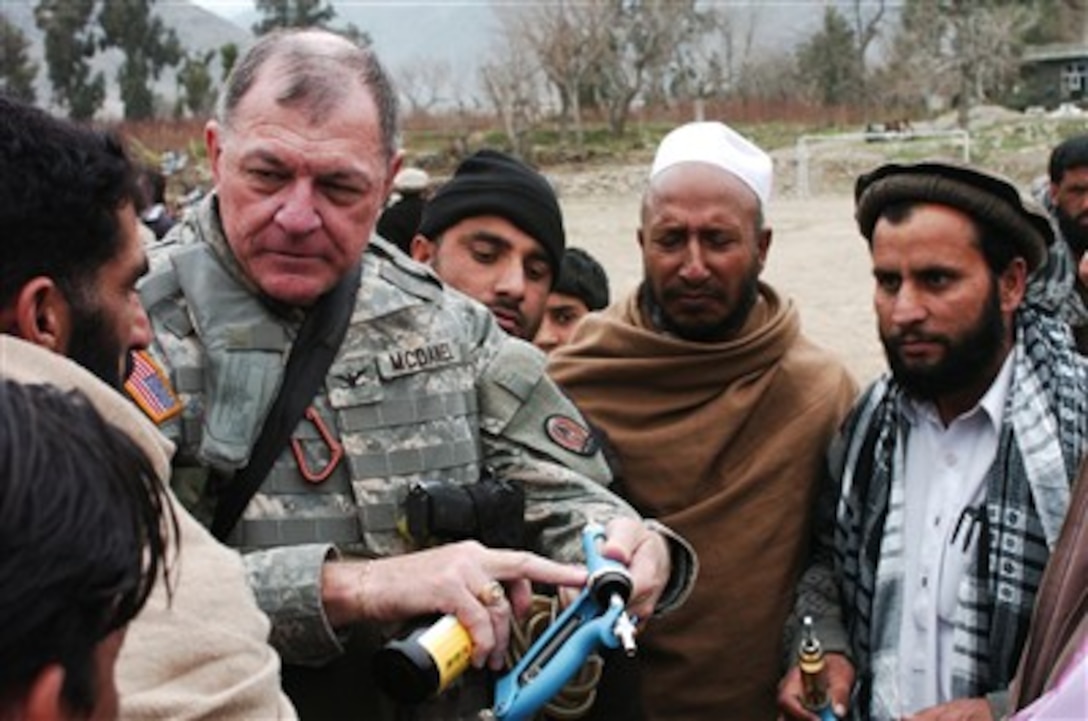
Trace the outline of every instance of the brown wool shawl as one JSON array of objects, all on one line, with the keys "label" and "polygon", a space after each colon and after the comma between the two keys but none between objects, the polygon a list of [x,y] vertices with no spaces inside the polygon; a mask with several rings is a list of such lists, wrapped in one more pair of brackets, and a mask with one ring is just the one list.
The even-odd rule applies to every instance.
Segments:
[{"label": "brown wool shawl", "polygon": [[618,490],[646,516],[658,518],[692,541],[700,557],[700,576],[689,600],[677,611],[652,621],[640,638],[639,660],[648,718],[680,719],[774,719],[775,686],[780,676],[782,630],[807,544],[808,520],[827,445],[856,395],[856,385],[840,362],[802,336],[797,309],[761,283],[760,298],[736,340],[718,343],[692,343],[656,331],[640,309],[637,291],[617,305],[583,320],[571,345],[555,352],[548,370],[594,425],[605,432],[616,453]]},{"label": "brown wool shawl", "polygon": [[1088,463],[1082,464],[1063,528],[1056,547],[1049,560],[1040,586],[1018,673],[1012,685],[1012,710],[1021,710],[1052,689],[1060,679],[1077,652],[1088,640]]}]

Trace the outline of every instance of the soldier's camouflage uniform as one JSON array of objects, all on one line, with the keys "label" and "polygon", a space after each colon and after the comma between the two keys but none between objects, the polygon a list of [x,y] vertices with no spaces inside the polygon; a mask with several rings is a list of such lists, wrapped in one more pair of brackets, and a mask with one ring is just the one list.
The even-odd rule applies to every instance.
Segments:
[{"label": "soldier's camouflage uniform", "polygon": [[[357,709],[362,717],[379,718],[366,664],[376,642],[373,629],[356,629],[351,652],[358,662],[335,674],[328,663],[344,654],[349,634],[333,631],[323,613],[319,585],[322,562],[339,554],[378,557],[414,550],[396,527],[409,484],[419,478],[476,482],[485,463],[498,477],[519,479],[526,489],[529,548],[561,560],[580,560],[580,530],[587,520],[602,521],[635,512],[605,488],[611,477],[599,449],[579,436],[585,420],[544,374],[544,356],[531,346],[502,332],[485,307],[443,287],[434,275],[375,238],[364,255],[361,285],[345,340],[312,406],[345,449],[345,456],[325,482],[314,484],[303,480],[290,448],[283,452],[228,541],[243,550],[252,585],[273,623],[273,642],[287,664],[323,667],[305,678],[303,692],[293,688],[289,667],[285,683],[306,719],[308,701],[298,695],[320,686],[314,697],[338,699],[327,713],[342,717],[346,709]],[[159,425],[177,445],[175,480],[179,497],[207,522],[207,467],[229,474],[245,466],[267,410],[277,394],[290,346],[303,318],[302,311],[259,300],[230,253],[219,222],[214,194],[151,251],[152,272],[141,286],[141,296],[152,320],[152,354],[166,371],[183,410]],[[314,424],[304,419],[293,433],[308,468],[321,470],[329,459],[328,447]],[[690,584],[693,560],[673,539],[674,573],[663,605],[676,603]],[[435,717],[453,718],[447,709]]]}]

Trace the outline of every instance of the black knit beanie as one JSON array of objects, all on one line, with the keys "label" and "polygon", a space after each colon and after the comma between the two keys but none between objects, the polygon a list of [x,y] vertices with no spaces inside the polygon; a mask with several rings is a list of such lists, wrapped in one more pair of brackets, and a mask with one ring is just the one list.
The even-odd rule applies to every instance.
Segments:
[{"label": "black knit beanie", "polygon": [[554,281],[558,277],[565,244],[565,237],[560,208],[553,188],[543,176],[515,158],[494,150],[481,150],[462,162],[451,179],[441,186],[424,208],[418,232],[434,242],[445,230],[466,218],[489,215],[503,218],[539,242],[547,254]]},{"label": "black knit beanie", "polygon": [[856,218],[861,234],[871,243],[875,226],[884,208],[894,203],[907,200],[935,203],[955,208],[989,224],[1008,235],[1025,259],[1030,272],[1045,263],[1048,247],[1053,237],[1050,222],[1045,214],[1031,199],[1023,197],[1011,182],[998,176],[965,166],[946,163],[924,162],[911,165],[888,164],[858,178],[855,186]]}]

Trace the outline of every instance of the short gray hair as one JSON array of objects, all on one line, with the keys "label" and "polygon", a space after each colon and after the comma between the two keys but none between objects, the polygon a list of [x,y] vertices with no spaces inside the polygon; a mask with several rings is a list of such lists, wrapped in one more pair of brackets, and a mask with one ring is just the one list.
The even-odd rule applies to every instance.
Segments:
[{"label": "short gray hair", "polygon": [[230,128],[237,106],[251,89],[260,71],[271,60],[281,60],[285,87],[276,99],[279,104],[301,106],[316,120],[326,115],[331,107],[344,97],[344,75],[357,79],[370,93],[378,110],[382,143],[388,158],[392,158],[398,147],[398,101],[389,76],[373,51],[355,44],[347,38],[328,31],[309,29],[280,29],[262,36],[242,57],[231,71],[217,105],[217,119],[226,128]]}]

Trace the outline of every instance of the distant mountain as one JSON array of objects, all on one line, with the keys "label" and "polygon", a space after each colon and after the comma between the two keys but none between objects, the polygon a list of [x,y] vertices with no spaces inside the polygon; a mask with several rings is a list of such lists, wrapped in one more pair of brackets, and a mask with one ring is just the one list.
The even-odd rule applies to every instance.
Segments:
[{"label": "distant mountain", "polygon": [[[476,91],[477,71],[498,29],[490,4],[464,1],[415,3],[410,0],[398,3],[339,2],[334,25],[343,26],[350,22],[369,34],[383,62],[395,76],[401,68],[422,59],[446,62],[459,87],[469,94]],[[260,19],[257,13],[234,1],[213,4],[214,11],[185,0],[158,0],[153,9],[178,35],[183,47],[195,54],[217,49],[230,42],[243,47],[252,41],[251,27]],[[44,59],[43,36],[34,22],[34,10],[37,0],[0,0],[0,10],[30,41],[30,57],[39,67],[36,86],[39,105],[51,107],[51,92]],[[102,114],[108,117],[119,117],[123,111],[114,77],[121,60],[119,51],[112,50],[98,54],[91,62],[94,70],[103,70],[107,77],[108,95]],[[165,107],[171,107],[178,91],[174,71],[167,70],[154,87]],[[216,57],[212,71],[217,83],[220,78],[219,61]]]},{"label": "distant mountain", "polygon": [[[251,32],[219,15],[199,7],[185,0],[170,0],[156,4],[153,11],[161,17],[166,27],[174,29],[183,47],[197,56],[209,50],[217,50],[225,44],[234,43],[243,47],[251,41]],[[36,0],[1,0],[0,13],[21,30],[30,42],[29,55],[38,65],[36,84],[38,104],[44,107],[51,107],[51,92],[44,55],[43,35],[34,22],[34,8],[37,4]],[[115,49],[97,54],[90,63],[95,70],[102,70],[107,78],[107,98],[101,114],[107,117],[120,117],[123,112],[116,81],[114,77],[122,59],[120,52]],[[172,107],[177,91],[175,71],[167,69],[155,84],[155,92],[165,107]],[[221,76],[219,60],[217,56],[212,65],[213,78],[218,81]]]}]

